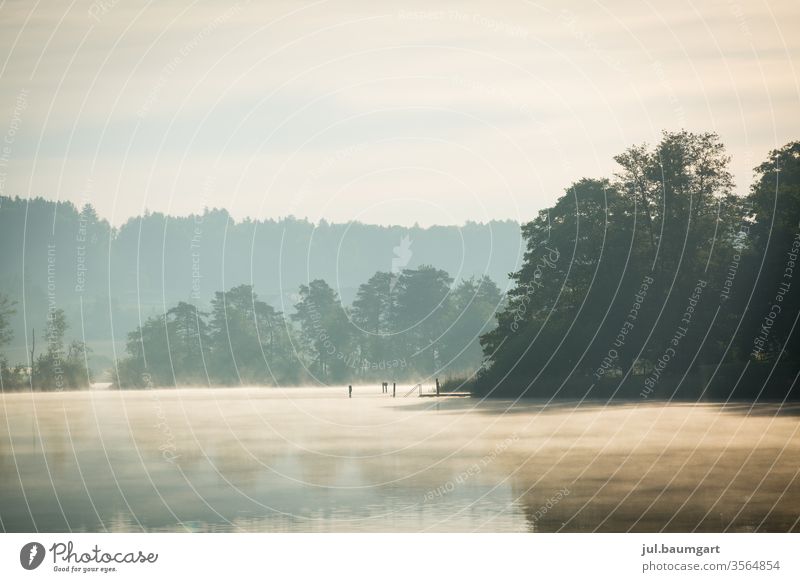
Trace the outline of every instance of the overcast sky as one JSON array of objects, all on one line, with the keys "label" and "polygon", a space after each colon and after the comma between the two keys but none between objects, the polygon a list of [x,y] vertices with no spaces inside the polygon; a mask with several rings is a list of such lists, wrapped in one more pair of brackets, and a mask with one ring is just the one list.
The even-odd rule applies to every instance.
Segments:
[{"label": "overcast sky", "polygon": [[236,218],[294,216],[331,220],[423,225],[508,218],[525,221],[553,201],[578,177],[611,175],[614,155],[633,143],[657,141],[661,130],[717,131],[729,149],[739,192],[746,192],[753,168],[768,151],[800,136],[800,4],[797,0],[672,2],[622,1],[349,2],[197,2],[105,0],[73,2],[7,0],[0,5],[0,193],[90,202],[116,225],[147,208],[181,215],[210,206],[226,207]]}]

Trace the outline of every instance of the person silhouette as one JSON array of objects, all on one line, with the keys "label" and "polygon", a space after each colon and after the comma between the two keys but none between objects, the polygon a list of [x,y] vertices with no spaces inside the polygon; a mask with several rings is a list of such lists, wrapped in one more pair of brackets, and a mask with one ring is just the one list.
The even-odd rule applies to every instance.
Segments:
[{"label": "person silhouette", "polygon": [[348,394],[349,398],[352,398],[352,385],[349,385],[348,390]]}]

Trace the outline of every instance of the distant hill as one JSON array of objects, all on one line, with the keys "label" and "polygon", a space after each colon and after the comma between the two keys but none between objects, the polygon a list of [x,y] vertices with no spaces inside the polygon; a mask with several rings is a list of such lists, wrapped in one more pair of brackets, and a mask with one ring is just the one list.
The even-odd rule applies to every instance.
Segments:
[{"label": "distant hill", "polygon": [[24,360],[25,328],[41,330],[50,301],[66,311],[72,338],[84,335],[100,366],[112,355],[112,340],[120,341],[145,318],[183,299],[205,307],[216,291],[251,282],[259,296],[280,311],[291,312],[298,286],[316,278],[326,279],[348,305],[354,297],[357,287],[377,271],[397,271],[426,264],[448,271],[455,280],[486,274],[504,290],[508,287],[508,274],[518,268],[523,252],[519,223],[510,220],[452,226],[410,227],[369,225],[358,223],[336,224],[293,218],[234,221],[225,210],[207,210],[201,215],[175,217],[153,212],[131,219],[117,229],[97,214],[90,205],[78,210],[71,202],[0,197],[0,264],[2,271],[0,290],[18,303],[13,319],[14,341],[5,350],[12,360]]}]

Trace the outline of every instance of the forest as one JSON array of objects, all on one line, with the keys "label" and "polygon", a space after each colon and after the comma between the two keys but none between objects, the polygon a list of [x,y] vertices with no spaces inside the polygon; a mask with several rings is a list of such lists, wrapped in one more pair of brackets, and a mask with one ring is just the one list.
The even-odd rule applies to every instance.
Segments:
[{"label": "forest", "polygon": [[[795,270],[800,246],[800,141],[771,152],[754,170],[754,180],[747,195],[736,195],[725,148],[717,134],[665,131],[659,144],[633,146],[614,158],[618,170],[609,178],[583,178],[570,185],[556,202],[520,228],[525,254],[511,273],[508,291],[485,273],[456,277],[432,264],[397,265],[407,247],[401,241],[391,268],[372,270],[344,300],[336,278],[317,277],[265,298],[252,282],[239,282],[202,298],[185,287],[184,298],[171,301],[127,331],[124,348],[111,365],[113,382],[120,387],[203,385],[289,385],[400,381],[429,382],[441,376],[447,389],[467,389],[480,396],[574,398],[795,399],[800,356],[796,326],[800,308]],[[58,382],[82,387],[91,380],[84,361],[90,351],[82,341],[64,342],[67,325],[63,310],[48,309],[42,352],[23,365],[2,364],[4,385],[52,388]],[[0,347],[10,343],[15,300],[0,294]],[[262,248],[254,237],[251,257],[262,257]],[[85,221],[99,223],[92,214]]]},{"label": "forest", "polygon": [[795,329],[800,308],[800,282],[796,268],[800,239],[800,142],[792,142],[774,151],[754,171],[754,181],[747,196],[736,196],[725,149],[717,134],[666,131],[658,144],[633,146],[614,158],[618,169],[611,178],[577,180],[551,208],[546,209],[521,229],[527,246],[522,267],[514,273],[505,308],[497,315],[498,326],[481,338],[486,360],[476,375],[464,381],[476,394],[589,399],[594,398],[797,399],[796,380],[800,362],[800,339]]},{"label": "forest", "polygon": [[457,226],[391,226],[354,223],[313,222],[291,216],[278,219],[235,218],[225,209],[207,208],[200,213],[181,216],[146,211],[115,226],[97,213],[90,204],[32,198],[0,197],[0,264],[0,293],[17,303],[16,313],[8,319],[12,340],[2,348],[11,362],[27,359],[32,328],[43,334],[51,301],[64,311],[72,333],[92,349],[88,355],[90,364],[98,373],[111,367],[125,350],[127,334],[152,316],[163,314],[182,300],[207,310],[216,292],[245,284],[252,285],[260,298],[282,311],[291,311],[299,286],[319,278],[330,282],[345,305],[353,303],[359,286],[379,270],[394,273],[427,265],[449,272],[457,281],[487,275],[505,291],[509,274],[518,267],[524,249],[517,221],[473,222]]},{"label": "forest", "polygon": [[444,271],[427,266],[398,273],[378,272],[359,287],[353,306],[345,308],[335,291],[321,278],[299,288],[292,313],[287,316],[260,299],[249,284],[216,293],[207,313],[190,304],[181,301],[162,316],[153,317],[128,335],[127,357],[118,364],[120,386],[177,385],[293,385],[358,383],[425,378],[450,370],[462,373],[479,367],[482,357],[477,339],[493,325],[493,314],[502,300],[499,288],[487,277],[463,280],[452,289],[452,278]]},{"label": "forest", "polygon": [[[298,288],[291,314],[286,315],[259,298],[252,285],[244,284],[215,293],[207,312],[192,303],[181,301],[162,314],[152,316],[127,335],[126,356],[115,362],[112,373],[115,385],[126,389],[165,386],[309,385],[420,379],[443,373],[464,374],[480,366],[482,354],[478,339],[494,325],[494,314],[503,300],[502,292],[488,276],[467,278],[455,284],[449,273],[424,264],[417,269],[404,269],[398,273],[377,272],[359,287],[353,304],[347,308],[329,284],[320,278]],[[63,338],[67,325],[63,310],[58,309],[46,319],[47,350],[29,364],[10,365],[0,356],[3,386],[8,390],[27,388],[54,390],[84,387],[90,382],[84,342],[75,340],[65,347]],[[4,344],[11,340],[7,322],[14,309],[14,303],[0,295],[0,339]]]}]

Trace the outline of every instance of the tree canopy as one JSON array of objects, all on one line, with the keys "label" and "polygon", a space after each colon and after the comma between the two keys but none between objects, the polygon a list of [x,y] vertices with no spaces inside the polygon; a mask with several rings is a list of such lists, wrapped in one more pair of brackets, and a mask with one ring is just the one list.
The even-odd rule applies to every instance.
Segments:
[{"label": "tree canopy", "polygon": [[[800,223],[800,145],[796,142],[772,153],[767,161],[756,168],[756,179],[749,196],[735,197],[726,149],[714,133],[665,132],[659,144],[634,146],[614,158],[619,168],[611,179],[582,179],[571,185],[557,202],[521,228],[527,247],[522,267],[512,275],[514,283],[505,309],[498,314],[498,326],[481,337],[486,360],[477,385],[482,394],[602,396],[669,397],[686,393],[691,384],[694,396],[705,394],[714,379],[718,390],[732,394],[735,374],[746,367],[780,359],[782,364],[798,363],[797,338],[792,333],[798,312],[797,290],[789,294],[787,274],[796,257]],[[770,330],[759,343],[759,330],[766,322]]]}]

